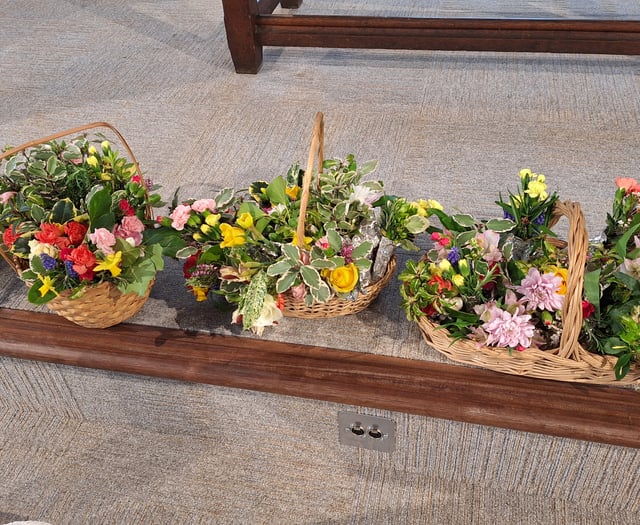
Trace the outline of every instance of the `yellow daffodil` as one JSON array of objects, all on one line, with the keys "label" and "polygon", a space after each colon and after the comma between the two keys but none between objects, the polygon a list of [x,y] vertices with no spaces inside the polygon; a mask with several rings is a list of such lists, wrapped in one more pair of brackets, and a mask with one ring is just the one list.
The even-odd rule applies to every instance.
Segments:
[{"label": "yellow daffodil", "polygon": [[291,200],[296,200],[298,197],[300,191],[300,187],[296,185],[297,186],[290,187],[286,187],[285,189],[285,193],[289,196]]},{"label": "yellow daffodil", "polygon": [[102,150],[106,153],[110,148],[110,142],[106,140],[101,142],[101,146]]},{"label": "yellow daffodil", "polygon": [[49,291],[53,291],[57,296],[58,294],[53,285],[53,281],[50,276],[38,276],[43,284],[38,290],[43,298]]},{"label": "yellow daffodil", "polygon": [[332,270],[329,276],[329,281],[332,287],[339,293],[347,293],[352,291],[355,287],[358,281],[359,273],[358,268],[352,263]]},{"label": "yellow daffodil", "polygon": [[439,211],[443,210],[443,206],[437,201],[433,199],[429,199],[425,202],[427,202],[427,207],[430,209],[441,210]]},{"label": "yellow daffodil", "polygon": [[212,227],[216,226],[219,223],[221,216],[220,214],[209,214],[205,219],[206,224]]},{"label": "yellow daffodil", "polygon": [[532,173],[530,169],[526,168],[520,170],[519,175],[520,178],[523,179],[528,176],[531,177]]},{"label": "yellow daffodil", "polygon": [[94,145],[90,145],[88,149],[88,153],[91,155],[95,155],[97,152],[97,150]]},{"label": "yellow daffodil", "polygon": [[226,223],[222,223],[220,227],[223,238],[223,242],[221,242],[220,247],[225,248],[240,246],[244,245],[246,241],[245,236],[245,231],[241,228],[235,227],[230,225]]},{"label": "yellow daffodil", "polygon": [[122,271],[120,266],[122,259],[122,251],[118,251],[109,255],[97,265],[95,266],[94,271],[110,271],[113,277],[117,277]]},{"label": "yellow daffodil", "polygon": [[207,224],[205,223],[200,226],[200,230],[203,234],[207,235],[211,232],[213,228]]},{"label": "yellow daffodil", "polygon": [[93,155],[91,155],[87,158],[86,163],[93,167],[97,167],[99,163],[98,164],[98,159]]},{"label": "yellow daffodil", "polygon": [[252,227],[254,223],[253,218],[250,213],[246,212],[245,212],[240,215],[236,221],[237,224],[242,228],[246,230]]}]

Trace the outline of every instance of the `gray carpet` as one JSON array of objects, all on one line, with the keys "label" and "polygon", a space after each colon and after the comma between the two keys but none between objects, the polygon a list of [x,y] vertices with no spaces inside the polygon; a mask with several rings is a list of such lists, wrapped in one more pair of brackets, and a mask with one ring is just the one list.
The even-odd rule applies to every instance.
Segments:
[{"label": "gray carpet", "polygon": [[[563,198],[582,202],[590,232],[599,233],[611,200],[614,176],[636,176],[640,158],[640,105],[637,57],[266,48],[263,68],[257,76],[235,75],[227,49],[220,4],[216,1],[0,0],[0,144],[15,144],[83,123],[106,119],[125,135],[147,175],[162,185],[167,199],[179,185],[190,197],[282,173],[291,162],[306,158],[314,112],[326,113],[326,155],[380,159],[379,175],[390,192],[435,198],[447,206],[485,217],[495,213],[497,192],[514,186],[522,166],[544,173]],[[635,450],[373,410],[365,411],[394,418],[398,427],[398,447],[389,455],[338,445],[336,414],[343,406],[251,392],[143,378],[1,358],[0,379],[0,523],[30,518],[58,524],[99,523],[292,523],[325,524],[362,523],[637,523],[640,501],[637,476],[640,454]],[[416,359],[445,360],[422,342],[418,330],[400,313],[397,286],[392,284],[367,312],[327,323],[288,319],[263,335],[268,339],[309,343]],[[409,16],[518,16],[640,19],[640,4],[629,1],[475,2],[471,13],[464,2],[305,0],[302,13],[354,11]],[[219,302],[196,303],[183,288],[177,264],[169,264],[143,311],[130,322],[240,334],[229,322],[230,310]],[[22,284],[2,265],[0,305],[28,309]]]}]

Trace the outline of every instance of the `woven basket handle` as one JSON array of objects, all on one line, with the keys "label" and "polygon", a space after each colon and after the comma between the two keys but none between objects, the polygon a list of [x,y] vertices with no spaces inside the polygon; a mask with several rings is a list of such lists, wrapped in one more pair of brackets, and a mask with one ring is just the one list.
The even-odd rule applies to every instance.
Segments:
[{"label": "woven basket handle", "polygon": [[306,212],[308,204],[311,185],[313,177],[313,168],[317,155],[317,169],[318,175],[322,173],[324,140],[324,120],[323,113],[319,112],[315,115],[314,126],[307,165],[304,174],[297,230],[297,247],[302,250],[304,244],[305,222]]},{"label": "woven basket handle", "polygon": [[569,221],[568,244],[568,274],[566,292],[562,311],[563,319],[563,328],[559,347],[557,351],[558,356],[581,361],[580,355],[582,351],[579,341],[583,318],[582,313],[582,303],[584,276],[588,247],[588,237],[585,218],[579,203],[568,201],[564,202],[555,202],[554,215],[567,217]]},{"label": "woven basket handle", "polygon": [[138,174],[141,175],[139,164],[134,154],[129,145],[123,136],[115,127],[108,123],[104,122],[96,122],[76,127],[63,131],[38,139],[33,140],[4,152],[0,156],[0,161],[17,153],[23,152],[27,149],[54,140],[71,135],[75,135],[93,129],[102,127],[107,128],[113,132],[118,137],[134,165]]}]

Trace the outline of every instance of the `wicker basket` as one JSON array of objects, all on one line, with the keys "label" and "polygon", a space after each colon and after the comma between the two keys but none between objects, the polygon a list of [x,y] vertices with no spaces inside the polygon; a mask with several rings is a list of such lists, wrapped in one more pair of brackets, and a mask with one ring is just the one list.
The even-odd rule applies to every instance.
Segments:
[{"label": "wicker basket", "polygon": [[47,303],[49,309],[78,325],[88,328],[106,328],[120,323],[128,319],[140,311],[148,299],[153,284],[153,280],[149,285],[144,296],[134,293],[122,294],[114,284],[109,282],[104,282],[87,287],[83,295],[77,298],[71,299],[70,296],[72,292],[68,290],[63,292],[57,297]]},{"label": "wicker basket", "polygon": [[[108,282],[104,282],[87,287],[85,291],[81,296],[71,299],[72,290],[65,290],[56,298],[46,303],[49,309],[79,325],[90,328],[104,328],[118,324],[136,314],[144,305],[149,296],[153,284],[152,280],[144,296],[134,293],[122,294],[114,284]],[[117,136],[139,175],[141,173],[137,159],[124,137],[116,128],[105,122],[96,122],[63,131],[46,137],[29,142],[0,154],[0,161],[17,153],[23,152],[29,148],[68,136],[77,136],[81,133],[97,128],[107,128]],[[28,267],[28,261],[14,256],[5,250],[0,242],[0,255],[11,266],[19,277]],[[147,218],[152,220],[152,213],[150,207],[146,211]]]},{"label": "wicker basket", "polygon": [[584,216],[578,203],[568,202],[557,202],[554,211],[554,220],[564,215],[569,221],[568,249],[569,253],[567,291],[563,308],[563,329],[559,347],[548,350],[529,349],[519,352],[513,352],[506,348],[481,345],[474,341],[464,340],[453,341],[449,336],[449,332],[425,317],[421,317],[417,322],[427,344],[454,361],[510,374],[562,381],[598,384],[640,384],[640,366],[633,364],[628,374],[620,380],[616,380],[614,372],[616,358],[590,352],[578,344],[582,323],[582,297],[584,273],[588,244],[588,239]]},{"label": "wicker basket", "polygon": [[[332,318],[357,313],[368,307],[377,297],[393,276],[396,268],[396,259],[394,254],[391,259],[384,274],[380,279],[366,287],[354,300],[344,299],[334,296],[325,303],[317,303],[307,306],[304,301],[295,299],[290,291],[283,294],[284,305],[283,312],[284,317],[307,318]],[[318,112],[315,117],[313,134],[306,169],[304,174],[297,231],[298,247],[302,250],[305,230],[305,220],[313,174],[313,168],[317,158],[317,170],[318,174],[322,173],[324,140],[324,121],[323,114]]]}]

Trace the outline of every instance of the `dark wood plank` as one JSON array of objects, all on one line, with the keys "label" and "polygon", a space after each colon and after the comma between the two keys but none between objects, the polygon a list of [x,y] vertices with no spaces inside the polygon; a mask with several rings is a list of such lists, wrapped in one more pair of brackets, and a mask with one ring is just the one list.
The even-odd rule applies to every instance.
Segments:
[{"label": "dark wood plank", "polygon": [[265,15],[256,18],[256,41],[262,46],[300,46],[307,47],[445,50],[614,54],[640,55],[640,21],[590,20],[522,20],[419,18],[412,18],[299,15],[286,17],[281,15]]},{"label": "dark wood plank", "polygon": [[234,337],[185,332],[172,329],[125,324],[99,331],[81,328],[55,315],[4,309],[0,309],[0,354],[5,356],[238,388],[388,410],[605,443],[640,448],[640,393],[629,389],[545,381],[506,375],[480,369],[296,344],[271,342],[247,337]]}]

